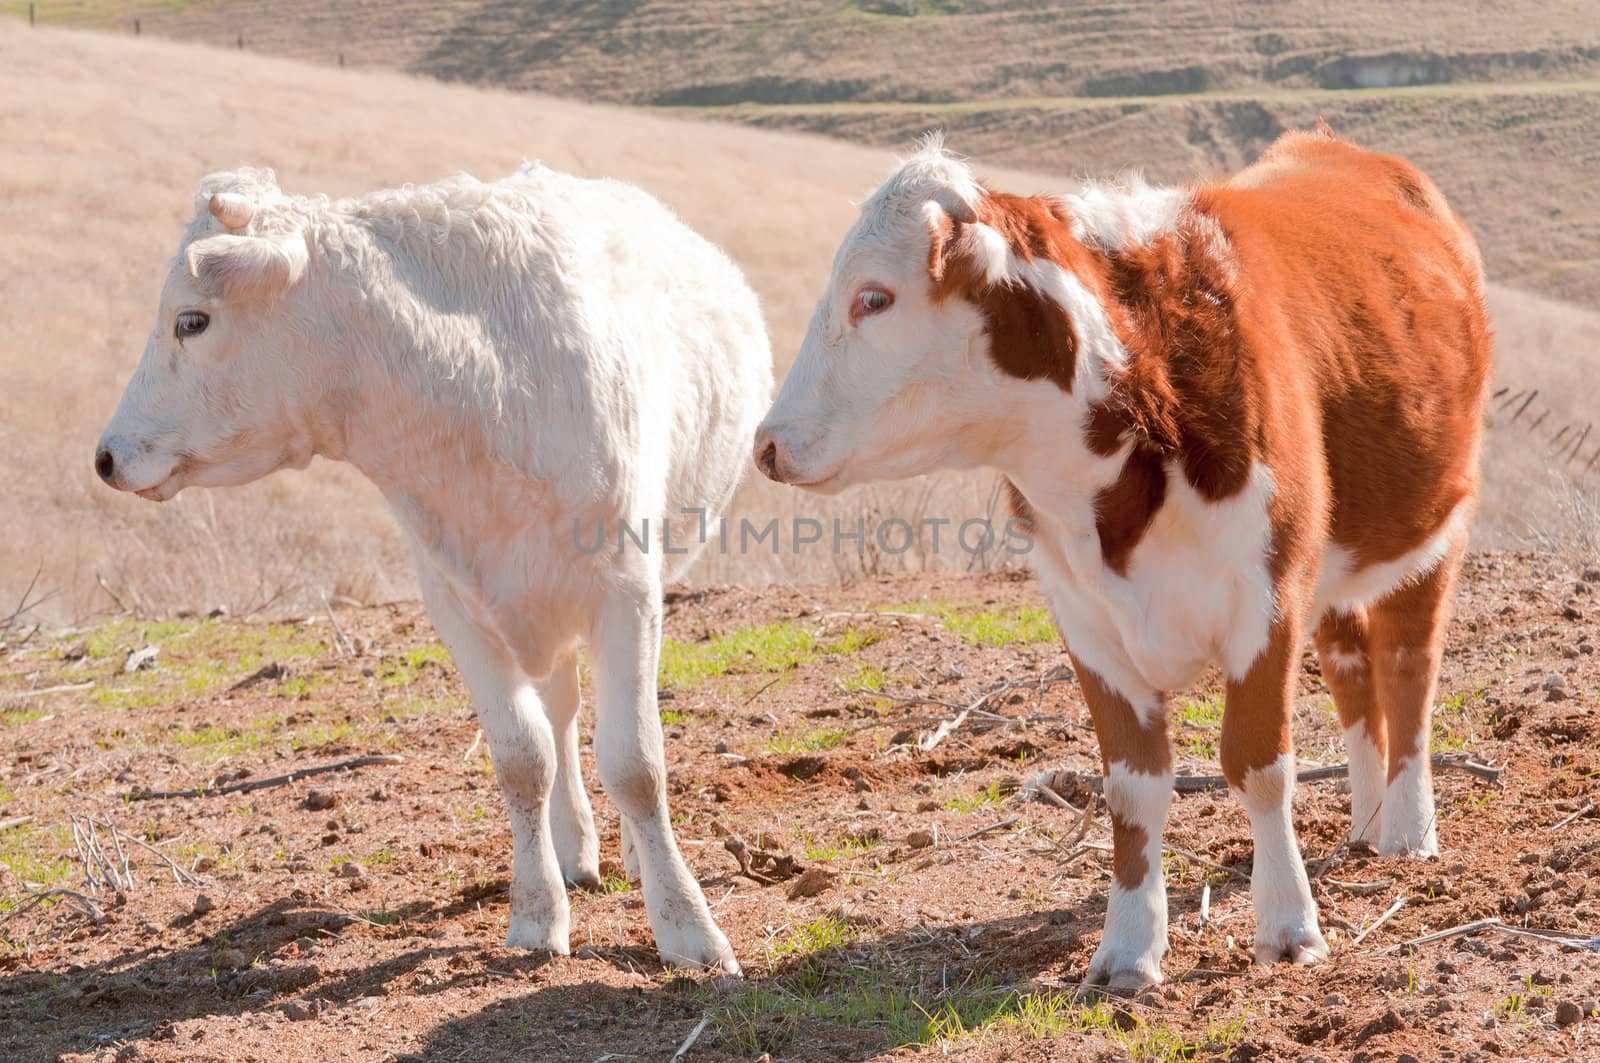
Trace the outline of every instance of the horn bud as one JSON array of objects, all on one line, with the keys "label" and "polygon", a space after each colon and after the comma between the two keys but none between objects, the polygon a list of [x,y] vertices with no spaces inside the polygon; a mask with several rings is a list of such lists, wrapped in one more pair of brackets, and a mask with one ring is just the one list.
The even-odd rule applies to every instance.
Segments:
[{"label": "horn bud", "polygon": [[209,212],[229,230],[240,230],[248,225],[254,213],[254,207],[247,198],[236,193],[219,192],[212,195],[209,201]]}]

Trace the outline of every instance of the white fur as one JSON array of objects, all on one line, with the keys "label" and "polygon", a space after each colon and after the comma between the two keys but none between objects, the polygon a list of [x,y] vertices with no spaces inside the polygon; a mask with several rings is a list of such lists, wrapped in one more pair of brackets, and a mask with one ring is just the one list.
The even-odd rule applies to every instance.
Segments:
[{"label": "white fur", "polygon": [[1091,504],[1071,505],[1064,492],[1051,489],[1054,472],[1047,467],[1014,472],[1018,484],[1036,508],[1045,530],[1035,551],[1036,564],[1067,643],[1083,661],[1123,694],[1180,689],[1189,685],[1212,663],[1221,662],[1233,678],[1241,678],[1266,646],[1276,610],[1269,567],[1270,531],[1267,508],[1275,488],[1269,467],[1254,465],[1245,489],[1230,499],[1210,503],[1185,482],[1181,468],[1170,464],[1166,500],[1132,556],[1125,577],[1103,565]]},{"label": "white fur", "polygon": [[1379,852],[1387,856],[1431,857],[1438,854],[1435,805],[1429,756],[1429,735],[1425,729],[1420,735],[1417,748],[1407,751],[1390,749],[1390,758],[1400,757],[1401,768],[1384,792]]},{"label": "white fur", "polygon": [[1358,721],[1344,731],[1344,740],[1350,767],[1349,780],[1351,799],[1351,840],[1377,843],[1384,825],[1382,810],[1385,804],[1385,791],[1387,783],[1387,765],[1385,756],[1368,734],[1364,721]]},{"label": "white fur", "polygon": [[1247,772],[1237,794],[1251,821],[1254,850],[1252,893],[1256,911],[1256,933],[1254,955],[1257,962],[1270,964],[1286,958],[1296,963],[1308,963],[1327,958],[1328,948],[1318,928],[1317,914],[1293,828],[1291,811],[1295,772],[1293,754],[1283,754],[1273,764]]},{"label": "white fur", "polygon": [[[569,913],[561,881],[598,877],[594,828],[577,761],[575,647],[589,644],[597,693],[595,751],[601,779],[623,813],[660,952],[670,962],[738,969],[674,843],[665,801],[665,772],[655,694],[662,584],[688,557],[616,546],[617,529],[702,507],[714,516],[730,498],[771,380],[769,351],[756,299],[730,261],[640,190],[530,166],[494,184],[465,177],[348,200],[284,196],[267,170],[207,177],[142,361],[102,439],[118,487],[165,499],[186,486],[239,484],[318,455],[352,462],[383,490],[413,549],[428,607],[473,693],[512,818],[513,858],[509,944],[566,951]],[[283,270],[273,254],[230,254],[229,294],[201,289],[186,250],[221,239],[305,248],[298,270]],[[180,342],[173,338],[174,316],[188,309],[211,314],[209,329]],[[215,193],[229,195],[227,217],[244,228],[222,236],[208,206]],[[595,554],[579,548],[601,525],[612,546]]]},{"label": "white fur", "polygon": [[1071,209],[1073,238],[1087,245],[1114,251],[1136,245],[1148,244],[1175,225],[1190,196],[1184,189],[1151,186],[1135,173],[1122,185],[1095,183],[1086,185],[1077,193],[1062,197]]},{"label": "white fur", "polygon": [[1349,612],[1383,598],[1398,588],[1431,572],[1457,542],[1465,535],[1471,514],[1471,501],[1463,501],[1455,507],[1433,535],[1420,546],[1393,560],[1355,569],[1353,557],[1346,548],[1331,542],[1324,551],[1316,594],[1315,617],[1330,609],[1340,612]]},{"label": "white fur", "polygon": [[1173,793],[1173,774],[1148,775],[1130,771],[1123,763],[1113,762],[1108,769],[1104,787],[1107,806],[1123,822],[1143,828],[1146,833],[1145,859],[1149,868],[1142,883],[1131,889],[1112,881],[1103,938],[1090,964],[1088,981],[1123,988],[1136,988],[1161,981],[1160,961],[1167,950],[1167,902],[1162,865],[1162,836]]}]

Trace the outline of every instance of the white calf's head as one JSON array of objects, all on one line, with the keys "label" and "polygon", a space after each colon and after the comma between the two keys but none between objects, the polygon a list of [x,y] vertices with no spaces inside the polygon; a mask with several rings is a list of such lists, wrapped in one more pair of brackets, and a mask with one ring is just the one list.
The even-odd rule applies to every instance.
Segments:
[{"label": "white calf's head", "polygon": [[196,210],[163,288],[158,314],[139,364],[98,444],[95,470],[110,486],[162,501],[189,485],[220,486],[243,484],[286,466],[304,467],[313,449],[307,418],[308,394],[324,385],[306,356],[315,339],[302,299],[308,262],[306,239],[269,171],[243,170],[207,176],[196,198]]},{"label": "white calf's head", "polygon": [[1016,379],[1054,374],[1029,370],[1020,374],[997,362],[1010,334],[1025,332],[1031,349],[1044,339],[1072,339],[1063,310],[1028,284],[1029,250],[1013,248],[1018,233],[997,196],[980,184],[963,162],[947,154],[932,137],[862,205],[860,217],[844,239],[798,355],[756,437],[754,456],[758,467],[773,480],[827,492],[872,479],[908,477],[936,470],[989,463],[1007,431],[994,390]]}]

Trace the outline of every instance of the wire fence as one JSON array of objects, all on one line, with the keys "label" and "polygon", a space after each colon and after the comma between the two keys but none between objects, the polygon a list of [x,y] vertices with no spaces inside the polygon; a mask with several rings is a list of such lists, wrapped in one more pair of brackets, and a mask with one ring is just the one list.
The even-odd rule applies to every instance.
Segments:
[{"label": "wire fence", "polygon": [[1505,427],[1519,427],[1533,437],[1542,439],[1548,448],[1548,461],[1551,466],[1574,476],[1580,476],[1594,472],[1600,462],[1600,437],[1595,437],[1593,451],[1585,450],[1593,435],[1594,422],[1590,421],[1563,421],[1552,408],[1537,403],[1541,392],[1538,388],[1515,389],[1509,384],[1495,391],[1490,399],[1492,427],[1498,425],[1498,418],[1510,411],[1510,419],[1504,422]]}]

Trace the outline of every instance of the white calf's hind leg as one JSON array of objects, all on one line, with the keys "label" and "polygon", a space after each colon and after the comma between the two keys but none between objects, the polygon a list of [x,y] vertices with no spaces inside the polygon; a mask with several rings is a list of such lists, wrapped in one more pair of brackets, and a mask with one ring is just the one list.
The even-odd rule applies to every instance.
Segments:
[{"label": "white calf's hind leg", "polygon": [[556,761],[556,774],[550,809],[551,832],[561,871],[568,885],[590,888],[599,886],[599,858],[597,834],[581,771],[577,718],[581,700],[576,653],[558,659],[550,676],[535,684],[553,732]]},{"label": "white calf's hind leg", "polygon": [[622,864],[626,875],[630,881],[638,881],[640,876],[638,856],[632,832],[626,817],[622,817],[620,824],[620,843]]},{"label": "white calf's hind leg", "polygon": [[725,936],[713,921],[699,886],[690,874],[677,847],[667,811],[663,741],[655,694],[660,638],[660,593],[657,585],[631,593],[619,592],[603,606],[591,645],[595,657],[596,717],[595,750],[601,781],[625,818],[624,837],[631,835],[648,916],[663,960],[675,965],[714,968],[738,974],[739,966]]},{"label": "white calf's hind leg", "polygon": [[507,948],[547,949],[563,955],[569,952],[570,911],[550,825],[550,798],[557,774],[557,754],[554,735],[533,687],[497,634],[476,624],[450,587],[419,565],[425,602],[435,626],[469,686],[508,810],[513,850]]}]

